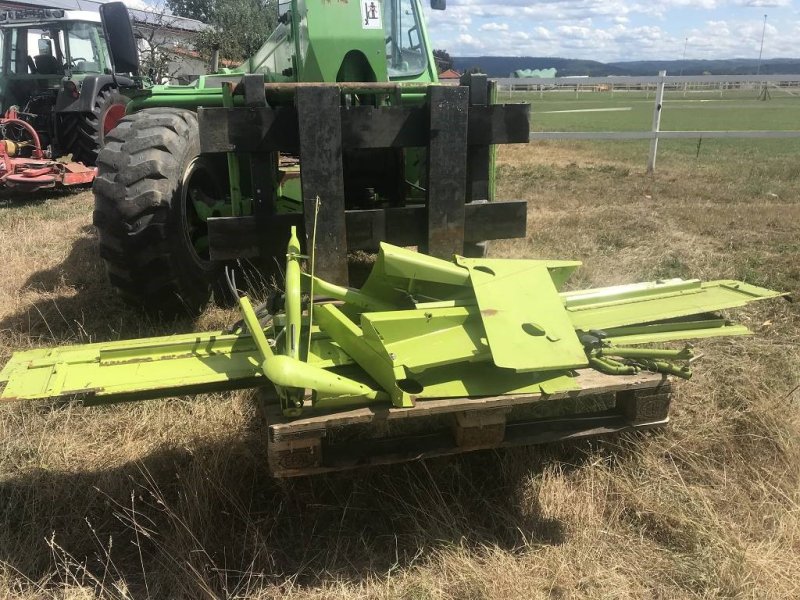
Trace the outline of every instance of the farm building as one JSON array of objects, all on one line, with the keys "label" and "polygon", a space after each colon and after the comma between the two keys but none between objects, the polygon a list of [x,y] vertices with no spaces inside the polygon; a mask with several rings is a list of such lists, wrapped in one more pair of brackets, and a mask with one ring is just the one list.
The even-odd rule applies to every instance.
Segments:
[{"label": "farm building", "polygon": [[460,81],[461,75],[460,73],[452,69],[448,69],[438,74],[439,79],[442,83],[449,84],[458,85]]}]

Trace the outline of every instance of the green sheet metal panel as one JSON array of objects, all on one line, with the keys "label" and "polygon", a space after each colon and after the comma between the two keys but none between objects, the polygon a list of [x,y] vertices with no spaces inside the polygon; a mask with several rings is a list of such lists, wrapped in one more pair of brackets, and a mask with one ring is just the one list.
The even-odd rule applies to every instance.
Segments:
[{"label": "green sheet metal panel", "polygon": [[[469,273],[466,269],[453,262],[429,256],[408,249],[395,246],[384,242],[380,246],[380,251],[365,283],[360,290],[361,294],[385,303],[397,309],[411,308],[416,304],[443,301],[452,304],[474,304],[475,300],[471,289]],[[578,261],[554,260],[509,260],[504,262],[537,266],[546,266],[556,288],[560,289],[572,273],[582,264]],[[352,311],[345,310],[349,315]]]},{"label": "green sheet metal panel", "polygon": [[546,264],[514,260],[468,259],[458,257],[458,264],[468,269],[494,363],[498,367],[512,369],[519,372],[580,368],[589,365],[584,349],[577,337]]},{"label": "green sheet metal panel", "polygon": [[698,280],[671,280],[664,282],[652,282],[562,294],[575,329],[588,330],[648,323],[700,314],[743,306],[751,301],[778,297],[786,294],[737,281],[723,280],[703,283]]},{"label": "green sheet metal panel", "polygon": [[468,362],[492,360],[483,326],[477,311],[468,311],[457,307],[425,310],[409,310],[361,314],[361,327],[365,338],[375,347],[379,347],[395,366],[401,366],[415,373],[433,367],[464,361]]},{"label": "green sheet metal panel", "polygon": [[560,291],[563,286],[569,278],[583,263],[579,261],[553,260],[525,261],[529,263],[540,263],[545,265],[548,269],[554,285]]},{"label": "green sheet metal panel", "polygon": [[[136,399],[260,385],[264,380],[260,370],[261,359],[251,337],[245,334],[231,335],[222,333],[200,334],[191,334],[34,350],[16,353],[0,372],[0,383],[7,382],[0,396],[0,400],[54,399],[64,397],[95,397],[97,402],[112,402],[118,399]],[[352,364],[351,359],[334,343],[317,332],[312,342],[312,353],[308,364],[323,368]]]},{"label": "green sheet metal panel", "polygon": [[499,369],[490,362],[473,364],[459,363],[427,370],[419,374],[413,374],[413,380],[422,388],[417,397],[426,399],[492,396],[512,394],[551,394],[579,390],[580,386],[576,374],[569,371],[529,372],[519,373],[509,369]]},{"label": "green sheet metal panel", "polygon": [[752,333],[747,327],[740,325],[734,325],[723,319],[708,319],[696,321],[683,321],[637,326],[630,326],[606,329],[602,331],[606,334],[604,341],[609,344],[623,346],[687,340],[723,336],[732,336],[751,335]]}]

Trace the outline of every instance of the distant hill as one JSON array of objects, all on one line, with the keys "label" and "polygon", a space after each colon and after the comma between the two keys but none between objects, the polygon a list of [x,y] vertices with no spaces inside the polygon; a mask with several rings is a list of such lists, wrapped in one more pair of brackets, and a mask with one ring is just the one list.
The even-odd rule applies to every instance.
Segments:
[{"label": "distant hill", "polygon": [[[512,57],[479,56],[475,57],[453,57],[454,69],[461,71],[477,67],[492,77],[506,77],[516,69],[539,69],[556,68],[559,76],[605,76],[612,75],[645,76],[655,75],[661,70],[666,70],[668,75],[701,75],[706,73],[717,75],[740,75],[755,74],[759,62],[755,59],[633,61],[604,63],[598,61],[552,57]],[[762,61],[760,70],[761,74],[800,74],[800,58],[779,58]]]}]

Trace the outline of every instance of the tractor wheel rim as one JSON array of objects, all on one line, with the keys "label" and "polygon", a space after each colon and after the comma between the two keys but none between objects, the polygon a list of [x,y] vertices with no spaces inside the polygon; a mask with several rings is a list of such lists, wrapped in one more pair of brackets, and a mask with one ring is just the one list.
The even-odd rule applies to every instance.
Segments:
[{"label": "tractor wheel rim", "polygon": [[207,194],[210,192],[218,196],[220,192],[219,185],[214,172],[200,157],[195,157],[190,163],[186,169],[181,187],[181,213],[182,229],[186,244],[194,261],[206,268],[212,265],[208,251],[208,229],[207,224],[196,212],[192,199],[192,190],[199,190]]},{"label": "tractor wheel rim", "polygon": [[107,135],[119,122],[124,117],[126,108],[124,104],[112,104],[107,110],[104,116],[102,125],[103,135]]}]

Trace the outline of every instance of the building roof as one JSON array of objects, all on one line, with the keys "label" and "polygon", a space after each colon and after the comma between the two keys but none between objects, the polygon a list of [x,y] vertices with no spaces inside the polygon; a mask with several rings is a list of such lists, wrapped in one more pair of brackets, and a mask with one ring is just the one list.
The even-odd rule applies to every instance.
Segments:
[{"label": "building roof", "polygon": [[[211,26],[198,20],[170,15],[163,15],[159,12],[143,10],[127,7],[135,23],[191,32],[198,32],[208,30]],[[78,10],[98,12],[100,6],[105,1],[92,0],[0,0],[0,6],[7,7],[22,7],[51,8],[69,10]]]},{"label": "building roof", "polygon": [[[187,58],[190,58],[205,62],[205,60],[199,52],[186,48],[178,46],[172,46],[174,47],[165,48],[165,51],[175,55]],[[235,68],[242,62],[240,61],[227,59],[220,57],[219,64],[223,67]]]},{"label": "building roof", "polygon": [[452,69],[448,69],[438,75],[438,79],[461,79],[461,74],[456,71]]}]

